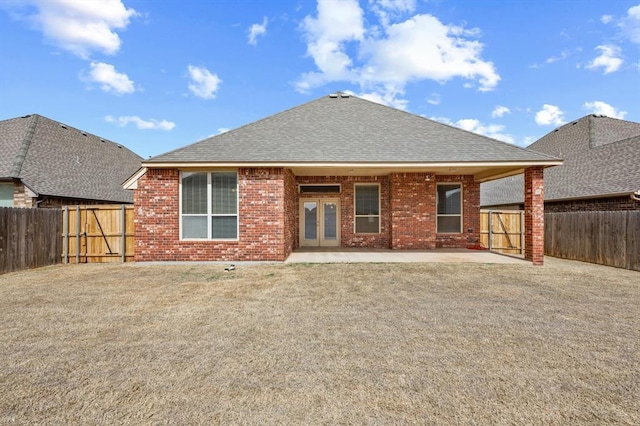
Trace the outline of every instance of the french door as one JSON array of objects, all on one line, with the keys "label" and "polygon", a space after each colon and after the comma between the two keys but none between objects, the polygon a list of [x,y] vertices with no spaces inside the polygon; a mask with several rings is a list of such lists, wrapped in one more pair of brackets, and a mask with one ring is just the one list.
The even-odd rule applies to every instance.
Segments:
[{"label": "french door", "polygon": [[300,246],[340,246],[340,216],[339,199],[300,199]]}]

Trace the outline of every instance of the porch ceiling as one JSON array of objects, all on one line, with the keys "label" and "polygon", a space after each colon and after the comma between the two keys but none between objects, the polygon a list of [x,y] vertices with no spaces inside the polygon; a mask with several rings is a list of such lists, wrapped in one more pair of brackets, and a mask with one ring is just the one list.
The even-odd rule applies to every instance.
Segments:
[{"label": "porch ceiling", "polygon": [[381,176],[388,175],[392,173],[432,173],[435,175],[473,175],[476,181],[482,182],[523,173],[525,167],[531,165],[465,165],[452,163],[452,164],[433,166],[378,166],[374,165],[368,166],[352,166],[344,165],[336,166],[324,165],[320,167],[308,166],[296,166],[290,168],[296,176]]}]

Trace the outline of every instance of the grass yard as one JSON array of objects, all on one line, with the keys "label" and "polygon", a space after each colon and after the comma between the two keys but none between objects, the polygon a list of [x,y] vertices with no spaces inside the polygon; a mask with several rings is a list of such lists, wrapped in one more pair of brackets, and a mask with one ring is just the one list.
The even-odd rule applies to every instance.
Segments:
[{"label": "grass yard", "polygon": [[226,273],[221,265],[78,265],[49,267],[0,276],[0,424],[196,424],[388,424],[411,423],[438,424],[640,424],[640,273],[631,271],[547,258],[547,266],[462,264],[311,264],[243,266]]}]

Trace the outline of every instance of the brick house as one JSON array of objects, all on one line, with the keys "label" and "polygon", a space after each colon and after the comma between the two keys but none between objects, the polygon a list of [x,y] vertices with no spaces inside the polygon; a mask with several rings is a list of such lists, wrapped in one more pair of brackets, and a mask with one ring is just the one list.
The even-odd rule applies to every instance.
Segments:
[{"label": "brick house", "polygon": [[[545,212],[640,210],[640,123],[616,119],[600,115],[589,115],[559,127],[532,144],[527,148],[542,153],[563,158],[563,166],[549,169],[545,174]],[[523,191],[524,183],[522,174],[481,184],[481,205],[483,209],[524,209]]]},{"label": "brick house", "polygon": [[26,116],[0,121],[0,207],[56,207],[69,204],[133,203],[133,192],[122,188],[122,183],[133,173],[140,168],[142,158],[121,145],[39,115],[35,114]]},{"label": "brick house", "polygon": [[526,187],[528,231],[526,257],[536,264],[543,263],[543,169],[562,163],[557,158],[524,149],[343,93],[326,96],[228,132],[144,161],[141,169],[124,184],[134,190],[136,249],[136,261],[169,260],[261,260],[284,261],[295,248],[328,246],[421,250],[445,247],[469,247],[479,242],[480,182],[524,172],[528,178]]}]

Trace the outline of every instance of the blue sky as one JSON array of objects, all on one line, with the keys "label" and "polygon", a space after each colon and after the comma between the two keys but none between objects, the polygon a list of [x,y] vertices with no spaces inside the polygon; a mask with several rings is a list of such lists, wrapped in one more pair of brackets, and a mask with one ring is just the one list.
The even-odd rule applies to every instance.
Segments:
[{"label": "blue sky", "polygon": [[144,157],[160,154],[340,90],[524,147],[564,123],[594,113],[640,122],[640,1],[535,0],[360,0],[277,1],[239,0],[191,1],[165,0],[0,0],[0,120],[37,113],[123,144]]}]

